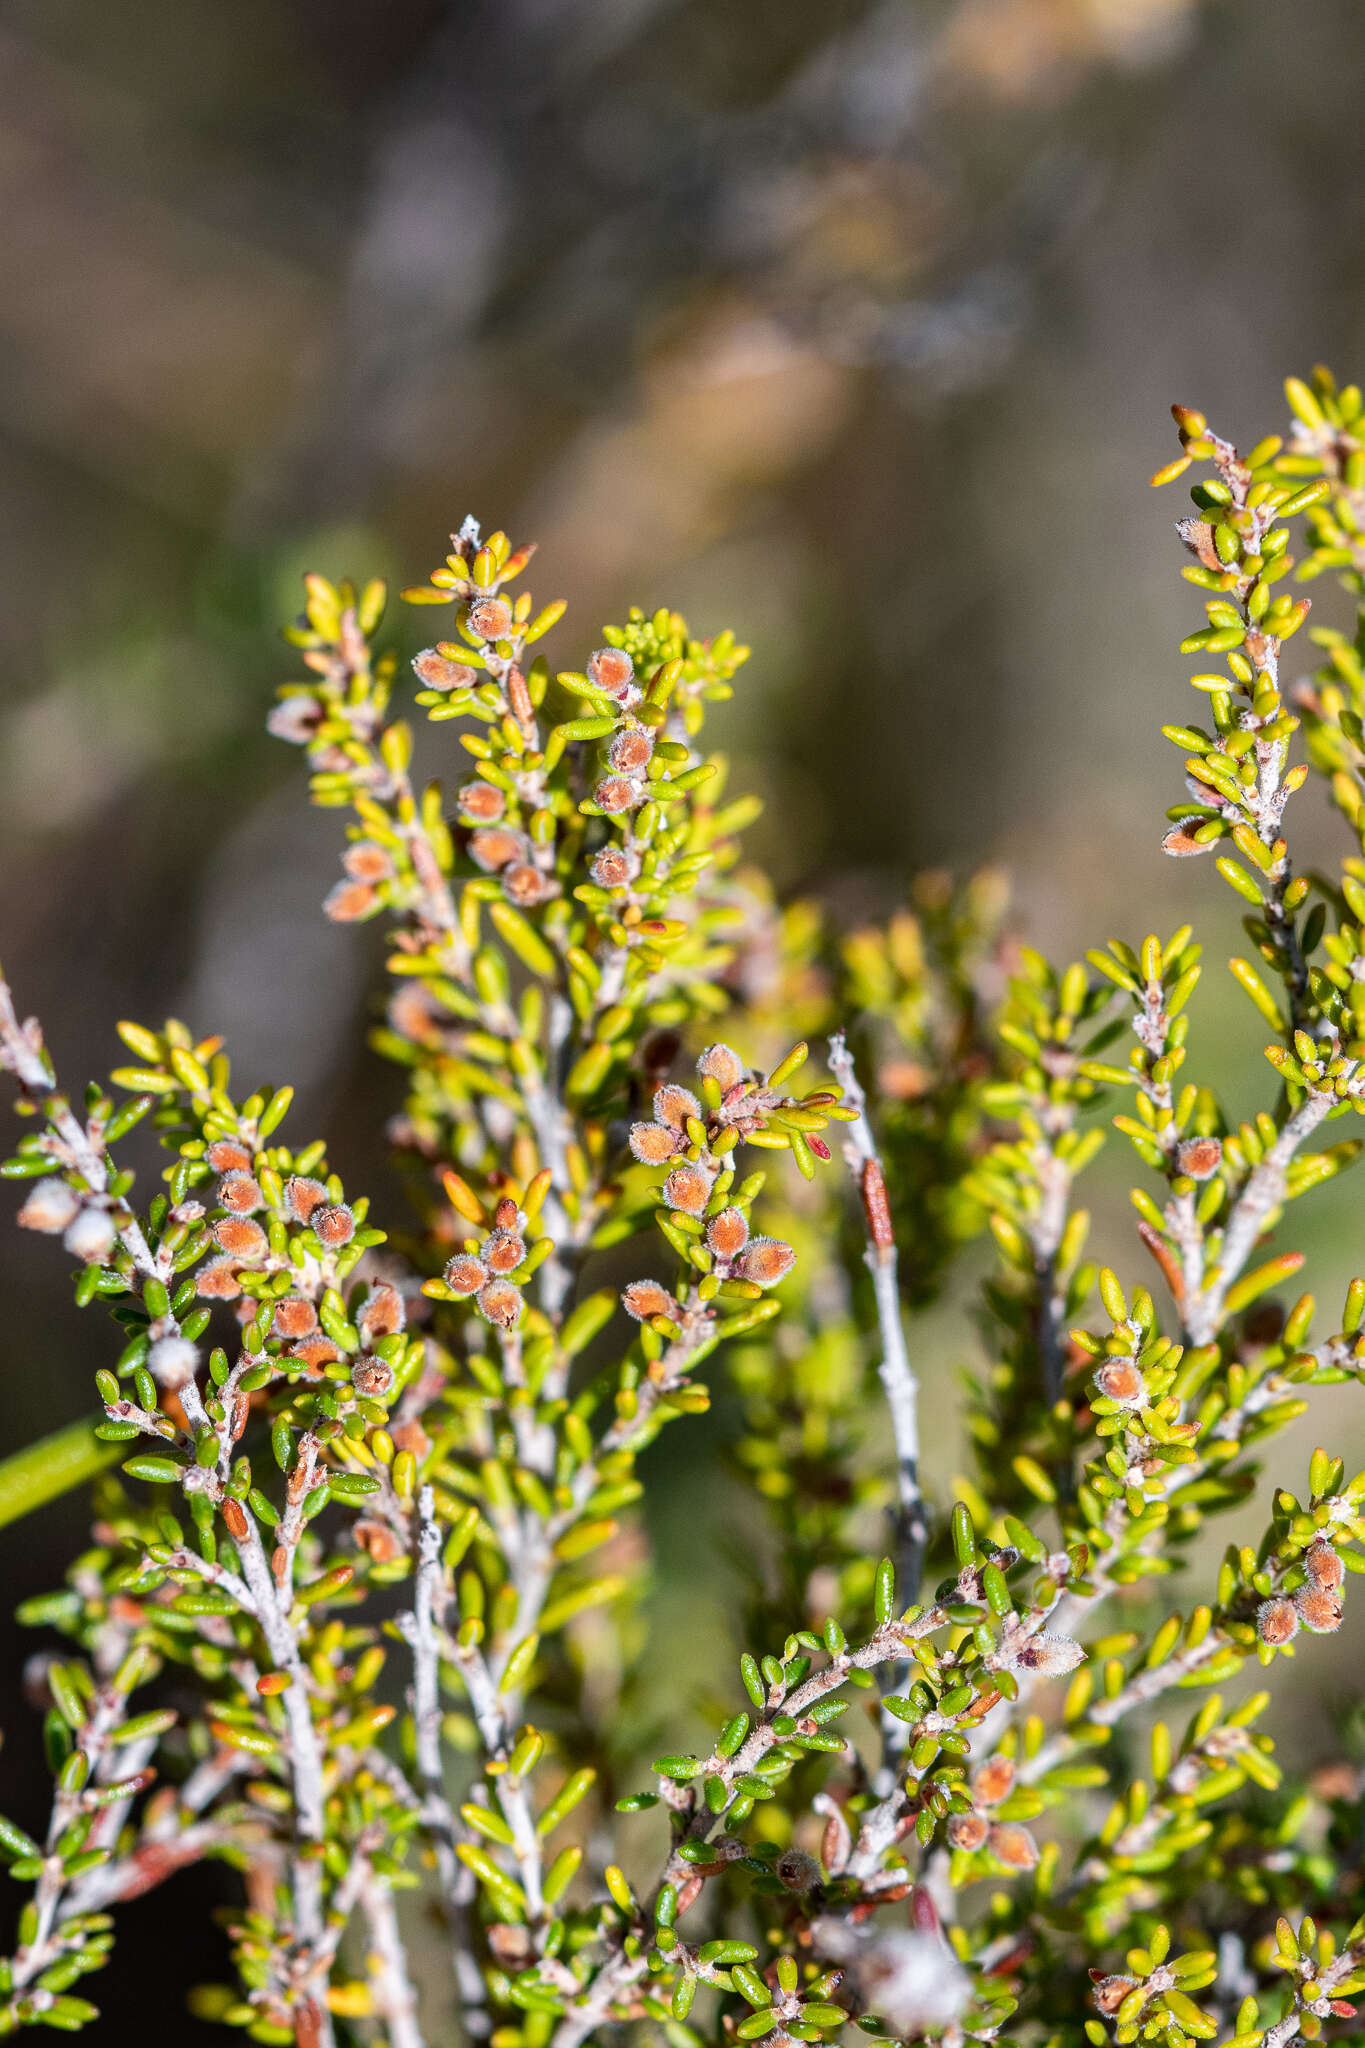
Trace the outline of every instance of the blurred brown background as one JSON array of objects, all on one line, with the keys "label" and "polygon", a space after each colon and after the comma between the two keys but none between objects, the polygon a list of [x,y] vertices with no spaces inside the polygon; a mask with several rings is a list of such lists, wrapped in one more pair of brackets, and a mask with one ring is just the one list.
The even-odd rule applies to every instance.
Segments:
[{"label": "blurred brown background", "polygon": [[[317,914],[335,871],[335,824],[301,804],[298,759],[261,733],[301,568],[419,578],[467,510],[542,542],[532,586],[575,605],[551,652],[578,656],[629,602],[678,604],[703,631],[732,622],[757,652],[718,731],[771,806],[753,841],[788,886],[818,886],[850,913],[887,900],[912,866],[1001,857],[1015,870],[1021,914],[1056,948],[1197,915],[1224,959],[1237,927],[1210,874],[1161,859],[1160,810],[1181,792],[1160,719],[1191,716],[1175,642],[1196,611],[1169,534],[1179,492],[1154,499],[1144,479],[1174,446],[1165,406],[1179,396],[1250,440],[1281,419],[1280,377],[1320,359],[1365,371],[1365,12],[1351,0],[611,0],[119,0],[9,0],[0,15],[0,952],[24,1006],[41,1009],[69,1077],[108,1068],[113,1016],[178,1014],[227,1033],[248,1079],[293,1079],[347,1171],[370,1160],[363,1124],[389,1088],[358,1048],[375,952]],[[71,1310],[64,1271],[0,1229],[7,1448],[85,1409],[102,1333]],[[10,1543],[5,1602],[53,1581],[80,1525],[76,1507],[47,1510]],[[4,1795],[31,1824],[33,1721],[7,1701]],[[1360,1237],[1351,1182],[1323,1217],[1331,1302]],[[1257,1020],[1216,991],[1206,1012],[1254,1086]],[[218,1962],[192,1911],[175,1933],[187,1980]],[[106,2009],[135,2010],[129,1941]],[[1315,1667],[1354,1684],[1347,1644]],[[1342,1401],[1331,1427],[1365,1442]]]}]

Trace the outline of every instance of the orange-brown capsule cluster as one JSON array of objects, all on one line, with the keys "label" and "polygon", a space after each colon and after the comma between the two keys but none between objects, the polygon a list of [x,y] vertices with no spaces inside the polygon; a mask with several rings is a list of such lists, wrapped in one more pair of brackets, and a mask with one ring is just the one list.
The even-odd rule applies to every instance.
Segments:
[{"label": "orange-brown capsule cluster", "polygon": [[1010,1757],[996,1755],[983,1761],[971,1775],[968,1791],[972,1802],[971,1810],[950,1815],[945,1829],[950,1846],[968,1853],[986,1847],[1009,1869],[1024,1871],[1032,1869],[1038,1861],[1038,1848],[1028,1828],[1016,1823],[991,1821],[990,1814],[1010,1797],[1016,1782],[1016,1768]]},{"label": "orange-brown capsule cluster", "polygon": [[1346,1572],[1341,1557],[1330,1543],[1318,1539],[1308,1548],[1301,1561],[1308,1580],[1295,1596],[1294,1604],[1302,1625],[1315,1633],[1333,1633],[1340,1627],[1343,1616],[1342,1587]]},{"label": "orange-brown capsule cluster", "polygon": [[647,799],[647,773],[654,752],[655,736],[649,728],[632,722],[621,729],[608,750],[609,773],[594,787],[593,800],[608,814],[617,815],[640,807]]},{"label": "orange-brown capsule cluster", "polygon": [[443,1278],[453,1293],[462,1298],[474,1298],[479,1312],[491,1323],[510,1330],[519,1322],[524,1303],[520,1288],[509,1277],[523,1264],[528,1250],[523,1233],[525,1220],[514,1201],[505,1198],[497,1206],[493,1229],[481,1240],[471,1238],[447,1263]]}]

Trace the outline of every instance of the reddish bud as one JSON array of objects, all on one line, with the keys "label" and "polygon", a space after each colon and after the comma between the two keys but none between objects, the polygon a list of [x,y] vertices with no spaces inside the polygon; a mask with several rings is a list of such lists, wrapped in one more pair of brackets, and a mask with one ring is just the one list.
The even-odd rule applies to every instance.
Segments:
[{"label": "reddish bud", "polygon": [[352,1368],[351,1376],[352,1384],[357,1394],[367,1398],[382,1399],[391,1392],[395,1383],[395,1375],[391,1367],[378,1357],[364,1356],[357,1360]]},{"label": "reddish bud", "polygon": [[311,1226],[323,1246],[328,1249],[337,1249],[350,1242],[355,1233],[356,1225],[354,1215],[348,1204],[328,1204],[316,1210],[311,1219]]},{"label": "reddish bud", "polygon": [[527,843],[523,835],[505,826],[495,826],[477,830],[471,834],[468,844],[468,851],[478,866],[486,872],[495,872],[515,861],[524,860],[527,850]]},{"label": "reddish bud", "polygon": [[737,1085],[744,1077],[746,1071],[737,1054],[729,1046],[722,1043],[716,1043],[705,1048],[697,1061],[697,1070],[703,1077],[716,1080],[723,1092]]},{"label": "reddish bud", "polygon": [[643,800],[643,792],[635,782],[624,776],[614,775],[603,779],[596,787],[593,793],[594,801],[606,812],[613,815],[622,813],[640,804]]},{"label": "reddish bud", "polygon": [[674,1169],[666,1178],[662,1189],[663,1198],[670,1208],[698,1217],[704,1212],[710,1195],[710,1181],[707,1175],[695,1166],[685,1165]]},{"label": "reddish bud", "polygon": [[654,1116],[661,1122],[681,1131],[687,1120],[701,1118],[701,1104],[690,1090],[675,1084],[667,1084],[657,1090],[653,1099]]},{"label": "reddish bud", "polygon": [[490,1322],[509,1329],[515,1326],[521,1315],[523,1303],[519,1289],[503,1278],[492,1278],[486,1282],[477,1295],[477,1305],[482,1315]]},{"label": "reddish bud", "polygon": [[654,1165],[661,1164],[672,1157],[678,1149],[678,1134],[661,1123],[637,1122],[631,1126],[629,1134],[630,1148],[636,1158],[643,1163]]},{"label": "reddish bud", "polygon": [[217,1189],[217,1199],[222,1206],[238,1214],[244,1214],[261,1207],[263,1199],[260,1187],[252,1175],[241,1171],[233,1171],[224,1176]]},{"label": "reddish bud", "polygon": [[743,1250],[749,1239],[749,1225],[741,1209],[732,1206],[723,1210],[711,1219],[707,1226],[706,1239],[709,1248],[718,1258],[731,1259]]},{"label": "reddish bud", "polygon": [[471,631],[487,642],[505,638],[513,623],[512,606],[504,599],[496,597],[483,597],[475,600],[469,607],[466,620]]},{"label": "reddish bud", "polygon": [[1299,1616],[1293,1602],[1284,1596],[1276,1595],[1262,1602],[1256,1612],[1256,1632],[1262,1642],[1274,1648],[1290,1641],[1297,1632],[1299,1625]]},{"label": "reddish bud", "polygon": [[1038,1862],[1038,1848],[1030,1832],[1022,1825],[997,1823],[990,1827],[988,1839],[991,1852],[1010,1869],[1022,1871],[1032,1870]]},{"label": "reddish bud", "polygon": [[488,825],[498,822],[504,816],[507,799],[502,791],[489,783],[479,780],[463,785],[456,795],[461,814],[472,823]]},{"label": "reddish bud", "polygon": [[343,854],[342,863],[348,875],[359,882],[374,883],[386,879],[394,873],[393,859],[388,849],[372,841],[360,841],[349,846]]},{"label": "reddish bud", "polygon": [[594,687],[619,701],[626,697],[634,682],[633,662],[628,654],[620,649],[604,647],[597,650],[590,658],[587,665],[587,674]]},{"label": "reddish bud", "polygon": [[1215,1136],[1202,1136],[1187,1141],[1178,1148],[1177,1161],[1181,1174],[1197,1180],[1207,1180],[1217,1172],[1222,1160],[1222,1144]]},{"label": "reddish bud", "polygon": [[458,1296],[465,1297],[475,1294],[488,1278],[488,1270],[481,1259],[469,1253],[461,1253],[454,1256],[447,1264],[444,1274],[445,1281]]},{"label": "reddish bud", "polygon": [[791,1245],[781,1240],[769,1237],[760,1237],[752,1240],[736,1263],[736,1270],[741,1278],[761,1287],[770,1287],[779,1283],[792,1269],[797,1257]]},{"label": "reddish bud", "polygon": [[1314,1633],[1333,1633],[1339,1628],[1343,1617],[1342,1599],[1337,1591],[1323,1586],[1305,1585],[1295,1596],[1294,1606],[1303,1625]]},{"label": "reddish bud", "polygon": [[612,889],[628,885],[637,870],[638,864],[623,848],[613,844],[601,849],[591,862],[589,871],[592,879],[599,887]]},{"label": "reddish bud", "polygon": [[471,686],[476,681],[476,671],[466,664],[447,658],[432,648],[423,651],[414,658],[412,666],[419,679],[427,688],[444,691]]},{"label": "reddish bud", "polygon": [[638,1321],[645,1322],[656,1316],[672,1314],[678,1306],[677,1302],[658,1282],[651,1280],[638,1280],[628,1285],[623,1291],[621,1300],[628,1313]]},{"label": "reddish bud", "polygon": [[618,735],[610,747],[608,757],[611,767],[623,775],[638,775],[651,761],[655,743],[653,734],[643,727],[629,727]]},{"label": "reddish bud", "polygon": [[315,1210],[328,1199],[326,1187],[316,1179],[294,1176],[286,1183],[284,1192],[288,1208],[295,1219],[305,1224],[309,1222]]},{"label": "reddish bud", "polygon": [[214,1225],[212,1235],[220,1248],[238,1260],[253,1261],[263,1258],[268,1250],[268,1242],[265,1231],[252,1219],[229,1215]]},{"label": "reddish bud", "polygon": [[209,1261],[196,1275],[196,1292],[202,1299],[235,1300],[242,1292],[237,1275],[235,1261],[229,1257],[223,1256]]},{"label": "reddish bud", "polygon": [[987,1807],[998,1805],[1008,1798],[1014,1786],[1016,1774],[1014,1761],[1006,1756],[996,1756],[985,1760],[973,1773],[970,1781],[972,1797],[978,1806]]},{"label": "reddish bud", "polygon": [[[223,1517],[229,1533],[234,1540],[240,1542],[248,1539],[249,1527],[246,1514],[239,1502],[229,1497],[222,1504]],[[263,1681],[258,1683],[258,1688]]]},{"label": "reddish bud", "polygon": [[988,1824],[983,1814],[974,1812],[956,1813],[949,1817],[945,1830],[948,1842],[954,1848],[964,1852],[973,1852],[983,1847],[988,1831]]},{"label": "reddish bud", "polygon": [[272,1331],[283,1340],[295,1340],[309,1335],[317,1328],[317,1312],[312,1302],[302,1296],[286,1296],[275,1302],[272,1318]]},{"label": "reddish bud", "polygon": [[336,922],[357,921],[365,917],[378,901],[375,890],[369,883],[347,880],[336,884],[324,900],[323,909],[328,918]]},{"label": "reddish bud", "polygon": [[209,1164],[217,1173],[227,1173],[235,1171],[248,1171],[252,1165],[252,1155],[245,1147],[232,1141],[222,1140],[209,1145],[206,1156]]}]

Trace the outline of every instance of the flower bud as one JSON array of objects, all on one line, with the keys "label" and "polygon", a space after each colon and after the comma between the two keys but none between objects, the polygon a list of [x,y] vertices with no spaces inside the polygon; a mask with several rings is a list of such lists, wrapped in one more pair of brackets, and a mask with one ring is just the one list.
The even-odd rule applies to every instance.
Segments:
[{"label": "flower bud", "polygon": [[489,1322],[510,1329],[519,1321],[524,1303],[518,1288],[505,1279],[492,1277],[480,1289],[477,1296],[477,1305],[480,1312]]},{"label": "flower bud", "polygon": [[313,1302],[301,1296],[286,1296],[275,1302],[272,1314],[272,1332],[283,1340],[298,1339],[309,1335],[317,1328],[317,1314]]},{"label": "flower bud", "polygon": [[462,816],[474,824],[491,825],[502,819],[506,806],[506,797],[500,789],[484,781],[476,780],[461,787],[457,794],[457,800]]},{"label": "flower bud", "polygon": [[586,672],[594,687],[619,701],[625,699],[634,684],[634,671],[632,659],[624,650],[603,646],[589,658]]},{"label": "flower bud", "polygon": [[722,1043],[715,1043],[704,1049],[697,1062],[697,1071],[704,1077],[716,1080],[723,1093],[739,1083],[744,1077],[746,1071],[738,1055],[729,1046]]},{"label": "flower bud", "polygon": [[37,1181],[32,1187],[16,1219],[21,1227],[49,1234],[57,1234],[67,1229],[81,1207],[79,1195],[64,1181],[54,1176]]},{"label": "flower bud", "polygon": [[194,1378],[199,1361],[199,1350],[193,1342],[181,1336],[165,1336],[153,1343],[148,1354],[148,1366],[159,1387],[166,1391],[177,1391],[187,1385]]},{"label": "flower bud", "polygon": [[704,1212],[710,1195],[710,1181],[706,1174],[695,1166],[685,1165],[674,1169],[666,1178],[662,1191],[663,1199],[669,1207],[682,1213],[698,1216]]},{"label": "flower bud", "polygon": [[488,1278],[488,1269],[480,1258],[468,1253],[458,1253],[445,1266],[444,1277],[446,1282],[457,1295],[464,1297],[476,1294]]},{"label": "flower bud", "polygon": [[493,641],[505,638],[513,624],[513,609],[506,600],[498,597],[480,597],[470,605],[466,616],[470,630],[484,640]]},{"label": "flower bud", "polygon": [[645,1322],[659,1315],[670,1315],[678,1308],[677,1301],[655,1280],[638,1280],[629,1284],[623,1291],[621,1299],[627,1313],[638,1321]]},{"label": "flower bud", "polygon": [[721,1211],[709,1221],[706,1233],[706,1244],[718,1258],[730,1260],[743,1251],[749,1239],[749,1225],[741,1209],[731,1206]]},{"label": "flower bud", "polygon": [[66,1249],[88,1264],[100,1263],[112,1249],[118,1235],[113,1220],[106,1211],[92,1206],[81,1209],[65,1231],[63,1241]]},{"label": "flower bud", "polygon": [[1299,1615],[1292,1600],[1277,1594],[1262,1602],[1256,1612],[1256,1631],[1261,1642],[1269,1646],[1278,1647],[1290,1641],[1297,1632],[1299,1625]]},{"label": "flower bud", "polygon": [[770,1287],[779,1283],[794,1267],[796,1255],[791,1245],[781,1240],[769,1237],[759,1237],[752,1240],[736,1262],[736,1271],[740,1277],[761,1287]]}]

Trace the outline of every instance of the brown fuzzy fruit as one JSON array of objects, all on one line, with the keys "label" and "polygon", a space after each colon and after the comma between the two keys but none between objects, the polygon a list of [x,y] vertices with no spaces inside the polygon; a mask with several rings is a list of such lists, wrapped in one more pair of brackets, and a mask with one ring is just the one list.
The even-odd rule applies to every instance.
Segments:
[{"label": "brown fuzzy fruit", "polygon": [[677,1307],[677,1301],[658,1282],[651,1280],[638,1280],[627,1285],[621,1296],[623,1305],[632,1317],[643,1322],[659,1315],[670,1315]]},{"label": "brown fuzzy fruit", "polygon": [[708,1176],[695,1166],[686,1165],[675,1168],[667,1177],[662,1188],[663,1200],[672,1210],[699,1217],[705,1210],[710,1194],[710,1182]]},{"label": "brown fuzzy fruit", "polygon": [[309,1336],[317,1328],[317,1312],[312,1302],[301,1296],[287,1296],[275,1301],[272,1317],[272,1331],[282,1339],[294,1340]]},{"label": "brown fuzzy fruit", "polygon": [[264,1257],[268,1249],[268,1242],[265,1231],[252,1219],[236,1216],[227,1216],[214,1225],[212,1234],[220,1249],[240,1261],[253,1261]]},{"label": "brown fuzzy fruit", "polygon": [[734,1206],[726,1208],[710,1219],[706,1233],[707,1246],[719,1258],[730,1260],[743,1251],[749,1240],[749,1226],[746,1218],[741,1210]]},{"label": "brown fuzzy fruit", "polygon": [[490,1322],[510,1330],[519,1320],[522,1312],[523,1300],[519,1289],[504,1279],[492,1278],[478,1291],[477,1304],[480,1312]]}]

